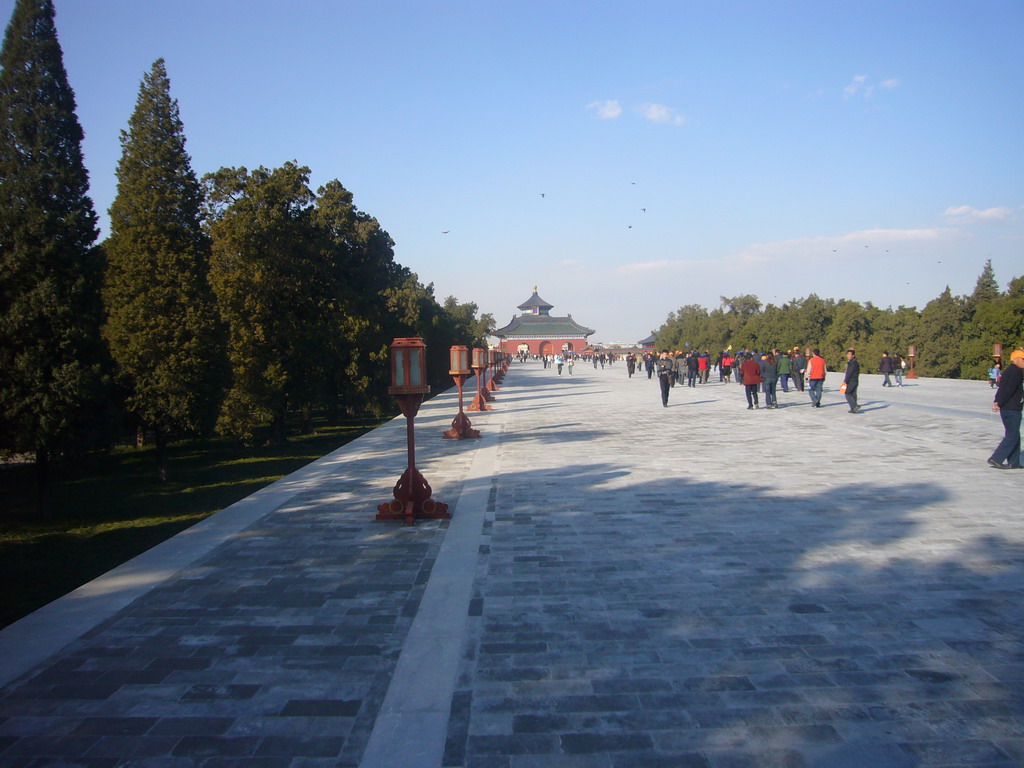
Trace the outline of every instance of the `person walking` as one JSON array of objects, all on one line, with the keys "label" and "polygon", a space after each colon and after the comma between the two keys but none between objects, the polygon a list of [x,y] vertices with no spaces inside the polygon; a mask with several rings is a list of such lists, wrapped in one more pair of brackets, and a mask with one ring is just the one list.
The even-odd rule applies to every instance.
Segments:
[{"label": "person walking", "polygon": [[903,374],[906,367],[906,363],[905,358],[901,355],[897,355],[894,361],[894,375],[897,387],[903,387]]},{"label": "person walking", "polygon": [[826,374],[826,367],[825,360],[822,358],[818,349],[814,349],[807,365],[807,376],[809,395],[812,403],[812,407],[820,408],[824,382]]},{"label": "person walking", "polygon": [[792,372],[792,361],[788,352],[783,353],[777,358],[778,374],[781,388],[784,393],[789,393],[788,383]]},{"label": "person walking", "polygon": [[1022,412],[1024,405],[1024,350],[1018,348],[1010,355],[1010,363],[1002,373],[995,395],[992,410],[999,413],[1004,429],[1004,436],[987,462],[992,467],[1003,469],[1021,469],[1021,442],[1020,431]]},{"label": "person walking", "polygon": [[691,351],[687,355],[685,359],[687,376],[687,386],[696,388],[696,381],[698,374],[698,359],[695,352]]},{"label": "person walking", "polygon": [[669,390],[672,385],[674,376],[676,369],[676,361],[669,357],[669,353],[667,349],[663,349],[657,361],[657,371],[660,387],[663,406],[667,408],[668,402]]},{"label": "person walking", "polygon": [[564,362],[562,357],[560,354],[555,356],[555,363],[557,370],[557,374],[560,375],[562,374]]},{"label": "person walking", "polygon": [[568,373],[571,376],[573,373],[574,359],[574,355],[570,353],[566,358],[566,362]]},{"label": "person walking", "polygon": [[795,349],[792,361],[792,371],[796,389],[800,392],[805,391],[805,374],[808,360],[800,353],[798,349]]},{"label": "person walking", "polygon": [[997,360],[988,371],[988,375],[990,383],[990,388],[996,388],[1000,375],[1000,364]]},{"label": "person walking", "polygon": [[893,385],[889,378],[895,370],[893,358],[889,357],[887,350],[886,352],[885,350],[879,364],[879,370],[884,376],[882,387],[892,387]]},{"label": "person walking", "polygon": [[854,348],[847,349],[847,364],[844,376],[843,384],[845,388],[844,393],[850,408],[849,413],[855,414],[861,411],[857,401],[857,391],[859,383],[859,363],[856,358],[856,354]]},{"label": "person walking", "polygon": [[758,387],[763,381],[761,374],[761,369],[758,361],[754,359],[753,355],[747,354],[739,370],[739,375],[742,379],[745,391],[748,409],[759,409],[759,404]]},{"label": "person walking", "polygon": [[764,389],[767,409],[777,409],[776,387],[778,379],[778,370],[779,366],[774,355],[770,353],[766,357],[764,363],[761,367],[761,371],[764,381]]}]

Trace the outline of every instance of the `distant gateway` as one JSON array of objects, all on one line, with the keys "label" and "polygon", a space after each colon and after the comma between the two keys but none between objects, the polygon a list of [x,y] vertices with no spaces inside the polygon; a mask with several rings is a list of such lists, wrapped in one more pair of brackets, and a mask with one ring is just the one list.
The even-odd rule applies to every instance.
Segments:
[{"label": "distant gateway", "polygon": [[566,351],[579,353],[588,345],[587,338],[596,331],[581,325],[569,315],[562,317],[551,316],[549,313],[553,306],[539,297],[535,285],[530,299],[518,306],[522,314],[514,317],[509,324],[494,331],[492,335],[500,339],[499,349],[510,354],[525,352],[531,355],[551,355]]}]

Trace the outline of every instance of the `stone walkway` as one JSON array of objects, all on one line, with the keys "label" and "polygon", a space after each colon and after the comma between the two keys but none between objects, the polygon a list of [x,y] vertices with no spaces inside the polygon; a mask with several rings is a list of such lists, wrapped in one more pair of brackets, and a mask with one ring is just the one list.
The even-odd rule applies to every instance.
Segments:
[{"label": "stone walkway", "polygon": [[920,379],[901,389],[882,389],[880,376],[862,376],[860,414],[850,415],[831,373],[822,409],[810,409],[806,393],[780,394],[780,409],[748,411],[738,384],[674,388],[664,409],[654,381],[626,375],[625,367],[577,366],[572,378],[531,363],[513,366],[489,414],[469,414],[484,439],[459,442],[439,439],[454,415],[454,391],[426,403],[417,420],[417,465],[456,517],[409,528],[372,519],[404,467],[404,420],[397,419],[0,632],[0,766],[297,766],[703,768],[1020,768],[1024,763],[1024,569],[1023,472],[993,470],[984,462],[1002,434],[987,383]]}]

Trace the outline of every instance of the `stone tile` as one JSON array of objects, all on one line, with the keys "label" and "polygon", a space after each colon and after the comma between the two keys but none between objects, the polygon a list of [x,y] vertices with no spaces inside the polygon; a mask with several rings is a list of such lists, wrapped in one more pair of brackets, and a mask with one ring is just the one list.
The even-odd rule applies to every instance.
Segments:
[{"label": "stone tile", "polygon": [[[1024,519],[1011,503],[1019,483],[983,465],[995,440],[984,392],[969,382],[920,381],[899,391],[879,390],[864,376],[865,417],[855,424],[808,408],[805,394],[780,395],[779,411],[748,413],[735,384],[673,389],[668,410],[661,408],[655,384],[616,367],[578,370],[571,383],[530,364],[513,367],[494,410],[476,426],[500,434],[493,477],[472,476],[476,447],[425,439],[417,446],[418,464],[439,497],[454,502],[469,483],[485,479],[480,536],[470,549],[464,635],[456,638],[459,661],[440,763],[451,768],[658,768],[913,768],[1010,768],[1023,754]],[[0,761],[113,765],[119,758],[157,766],[358,766],[427,586],[436,584],[447,523],[424,522],[412,528],[375,522],[369,499],[387,499],[401,466],[404,425],[399,418],[321,461],[322,472],[284,502],[0,692]],[[449,426],[451,394],[427,401],[416,420],[425,435]]]}]

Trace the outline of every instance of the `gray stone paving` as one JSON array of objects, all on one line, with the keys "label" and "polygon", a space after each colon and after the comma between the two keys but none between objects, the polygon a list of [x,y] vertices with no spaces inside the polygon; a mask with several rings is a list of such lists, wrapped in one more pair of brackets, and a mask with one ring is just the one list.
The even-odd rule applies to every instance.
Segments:
[{"label": "gray stone paving", "polygon": [[70,615],[128,580],[142,585],[127,606],[95,604],[92,621],[63,648],[36,660],[15,653],[27,636],[17,625],[0,633],[0,655],[19,659],[0,695],[0,765],[305,766],[575,767],[1004,768],[1024,766],[1024,524],[1020,499],[1024,472],[991,470],[984,462],[1002,433],[987,383],[919,380],[902,389],[882,389],[880,377],[862,376],[862,414],[849,415],[841,395],[827,385],[823,409],[810,409],[806,393],[779,394],[779,410],[747,411],[741,387],[716,383],[672,390],[669,408],[661,408],[656,382],[626,375],[624,365],[598,370],[579,365],[570,379],[530,363],[513,367],[490,413],[470,414],[484,441],[441,441],[454,412],[452,392],[428,402],[417,420],[417,459],[437,498],[455,504],[456,520],[407,528],[372,520],[404,466],[404,422],[396,420],[322,460],[267,503],[268,510],[182,563],[136,570],[50,607],[26,627],[40,635]]}]

